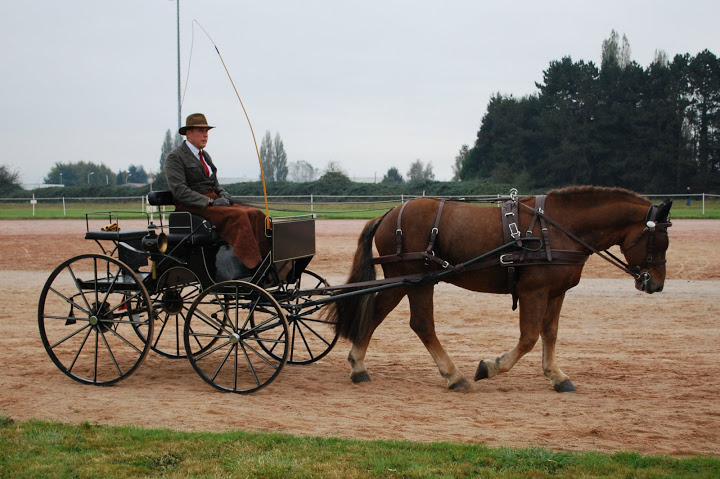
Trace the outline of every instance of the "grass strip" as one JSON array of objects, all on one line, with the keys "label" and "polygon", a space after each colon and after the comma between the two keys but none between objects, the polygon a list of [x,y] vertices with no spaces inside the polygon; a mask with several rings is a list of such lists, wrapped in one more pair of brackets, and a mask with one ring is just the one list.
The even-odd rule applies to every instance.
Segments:
[{"label": "grass strip", "polygon": [[649,456],[628,452],[614,454],[555,452],[540,448],[490,448],[482,445],[447,443],[420,443],[403,441],[353,440],[242,432],[212,433],[194,433],[126,427],[63,424],[37,421],[18,422],[0,416],[0,477],[5,478],[222,477],[305,478],[462,478],[469,477],[508,478],[595,478],[715,478],[720,468],[720,459],[708,457],[675,458],[666,456]]}]

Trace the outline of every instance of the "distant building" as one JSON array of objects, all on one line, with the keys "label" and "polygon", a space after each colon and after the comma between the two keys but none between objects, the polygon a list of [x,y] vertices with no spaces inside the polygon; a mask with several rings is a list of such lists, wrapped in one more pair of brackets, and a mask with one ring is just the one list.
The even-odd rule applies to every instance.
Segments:
[{"label": "distant building", "polygon": [[63,187],[66,185],[60,184],[56,184],[36,183],[25,183],[21,184],[22,188],[26,190],[32,190],[41,188],[56,187]]},{"label": "distant building", "polygon": [[382,177],[378,179],[377,176],[373,176],[375,177],[350,177],[351,181],[359,183],[377,183],[381,181]]}]

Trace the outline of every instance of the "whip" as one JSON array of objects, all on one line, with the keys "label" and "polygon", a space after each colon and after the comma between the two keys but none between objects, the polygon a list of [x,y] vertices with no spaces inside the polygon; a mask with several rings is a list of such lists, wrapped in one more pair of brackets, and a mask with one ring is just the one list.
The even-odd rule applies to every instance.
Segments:
[{"label": "whip", "polygon": [[[193,20],[192,39],[189,64],[192,59],[192,51],[194,43],[194,27],[196,23],[211,42],[217,53],[239,101],[250,129],[252,136],[259,164],[264,200],[266,219],[266,225],[269,230],[270,227],[269,210],[265,180],[261,156],[258,147],[255,134],[249,116],[228,69],[220,52],[217,46],[207,31],[195,20]],[[190,68],[188,65],[188,73],[186,79],[185,89],[183,93],[182,101],[184,102],[185,92],[187,88]]]}]

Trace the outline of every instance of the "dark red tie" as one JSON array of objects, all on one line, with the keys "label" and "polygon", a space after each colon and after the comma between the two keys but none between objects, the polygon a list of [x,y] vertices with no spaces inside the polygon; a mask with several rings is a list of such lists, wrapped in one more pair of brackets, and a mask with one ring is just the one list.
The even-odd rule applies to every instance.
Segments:
[{"label": "dark red tie", "polygon": [[209,167],[205,161],[201,150],[199,150],[199,157],[203,166],[206,176],[209,177],[210,175]]}]

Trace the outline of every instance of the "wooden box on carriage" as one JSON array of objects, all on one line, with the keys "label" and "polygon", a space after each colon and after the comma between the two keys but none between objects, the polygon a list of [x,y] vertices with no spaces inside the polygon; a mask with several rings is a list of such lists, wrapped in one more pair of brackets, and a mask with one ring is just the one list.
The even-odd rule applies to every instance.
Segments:
[{"label": "wooden box on carriage", "polygon": [[291,218],[272,218],[272,237],[273,259],[276,262],[309,257],[315,256],[315,220],[311,217]]}]

